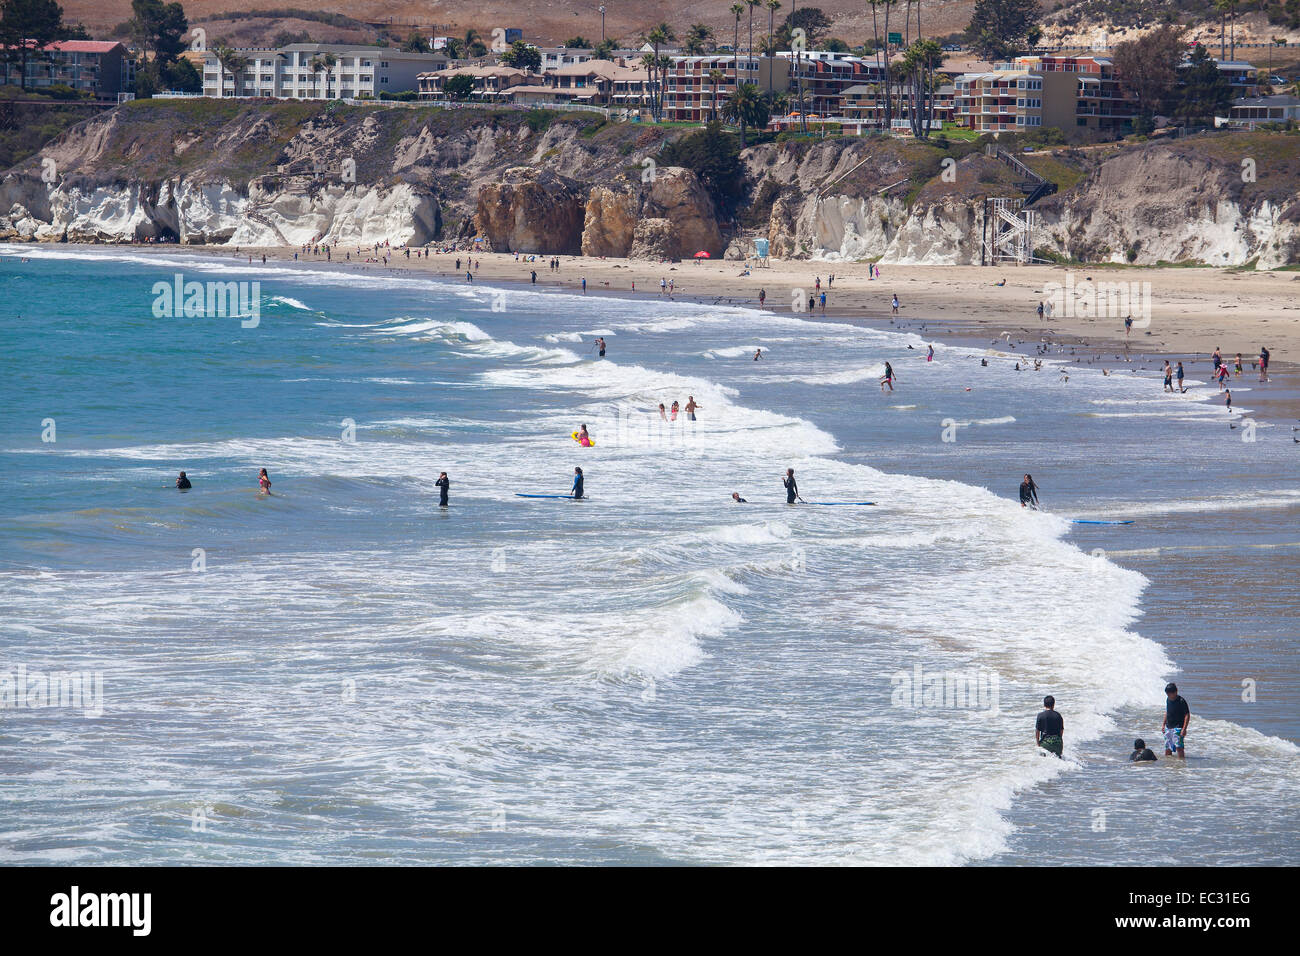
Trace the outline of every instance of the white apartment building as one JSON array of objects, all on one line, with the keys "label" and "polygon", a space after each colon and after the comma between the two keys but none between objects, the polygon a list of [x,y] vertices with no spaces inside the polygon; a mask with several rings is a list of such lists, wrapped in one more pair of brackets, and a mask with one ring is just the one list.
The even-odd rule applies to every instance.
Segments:
[{"label": "white apartment building", "polygon": [[[416,53],[387,48],[333,44],[297,43],[276,49],[242,49],[235,51],[247,60],[246,68],[237,77],[223,70],[214,52],[204,52],[203,94],[214,97],[267,97],[295,99],[379,98],[381,94],[417,90],[419,73],[444,68],[449,61],[442,53]],[[327,67],[327,57],[333,57],[333,64]]]}]

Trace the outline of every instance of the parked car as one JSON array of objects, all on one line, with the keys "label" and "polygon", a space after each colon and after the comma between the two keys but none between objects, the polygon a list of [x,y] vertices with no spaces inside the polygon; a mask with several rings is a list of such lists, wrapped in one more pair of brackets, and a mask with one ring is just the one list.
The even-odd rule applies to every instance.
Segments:
[{"label": "parked car", "polygon": [[958,45],[953,44],[943,45],[942,50],[945,52],[960,52],[962,48]]}]

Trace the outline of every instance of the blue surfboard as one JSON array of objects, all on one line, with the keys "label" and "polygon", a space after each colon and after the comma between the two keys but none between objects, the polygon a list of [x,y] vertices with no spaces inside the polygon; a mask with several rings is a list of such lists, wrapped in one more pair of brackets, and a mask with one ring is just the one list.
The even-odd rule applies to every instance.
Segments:
[{"label": "blue surfboard", "polygon": [[1103,520],[1073,519],[1073,523],[1079,524],[1098,525],[1129,525],[1134,523],[1134,520],[1107,521]]},{"label": "blue surfboard", "polygon": [[877,503],[868,501],[860,502],[822,502],[818,501],[810,502],[805,501],[804,504],[828,506],[873,506]]},{"label": "blue surfboard", "polygon": [[543,494],[536,494],[516,493],[517,497],[540,499],[566,499],[575,500],[573,495]]}]

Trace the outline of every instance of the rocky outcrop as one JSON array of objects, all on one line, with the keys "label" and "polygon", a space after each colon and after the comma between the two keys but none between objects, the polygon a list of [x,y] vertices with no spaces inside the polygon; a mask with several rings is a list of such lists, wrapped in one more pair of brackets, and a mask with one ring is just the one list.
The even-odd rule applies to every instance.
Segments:
[{"label": "rocky outcrop", "polygon": [[586,205],[581,244],[581,252],[586,256],[626,257],[632,247],[640,213],[640,201],[638,196],[630,187],[616,188],[605,186],[596,186],[591,189]]},{"label": "rocky outcrop", "polygon": [[479,192],[475,221],[479,233],[490,241],[492,248],[501,251],[548,254],[577,254],[581,252],[587,198],[580,184],[550,171],[531,167],[517,167],[506,171],[504,181],[483,186]]},{"label": "rocky outcrop", "polygon": [[583,254],[654,259],[686,259],[703,250],[715,258],[723,253],[725,246],[713,203],[700,179],[693,171],[678,167],[659,167],[644,185],[636,188],[626,182],[619,187],[594,187],[589,194],[582,239]]}]

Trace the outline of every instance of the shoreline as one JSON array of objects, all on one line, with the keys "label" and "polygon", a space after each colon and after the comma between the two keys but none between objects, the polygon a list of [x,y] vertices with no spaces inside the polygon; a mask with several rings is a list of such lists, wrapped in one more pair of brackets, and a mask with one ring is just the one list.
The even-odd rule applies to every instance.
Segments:
[{"label": "shoreline", "polygon": [[[1288,387],[1263,389],[1255,368],[1260,344],[1269,348],[1271,382],[1294,381],[1293,366],[1300,361],[1300,272],[1250,273],[1218,268],[1088,267],[1097,274],[1065,267],[883,266],[884,278],[868,279],[866,263],[804,260],[777,261],[744,277],[745,263],[728,260],[665,262],[573,256],[537,256],[534,263],[510,253],[474,253],[474,280],[508,284],[533,291],[582,295],[581,280],[587,277],[587,297],[656,303],[662,301],[759,309],[759,289],[767,292],[764,310],[812,321],[860,323],[885,331],[908,332],[958,345],[1075,364],[1150,373],[1158,391],[1163,360],[1184,362],[1189,380],[1209,382],[1211,354],[1217,344],[1230,367],[1240,351],[1244,373],[1228,380],[1250,390],[1245,402],[1253,414],[1272,419],[1300,420],[1300,398]],[[424,276],[464,283],[468,252],[439,253],[431,249],[427,258],[392,251],[387,265],[363,260],[375,251],[333,248],[331,259],[284,247],[187,246],[166,244],[76,244],[80,249],[197,256],[256,266],[265,255],[267,265],[325,268],[365,275]],[[1037,317],[1036,308],[1049,282],[1065,287],[1072,274],[1078,284],[1088,280],[1150,283],[1150,326],[1124,339],[1122,318]],[[795,312],[791,307],[795,288],[817,295],[817,277],[827,297],[826,310]],[[678,286],[669,297],[658,291],[661,277]],[[1222,303],[1222,284],[1232,282],[1234,302]],[[890,297],[898,294],[900,313],[892,316]],[[560,261],[558,273],[546,267],[551,258]]]}]

